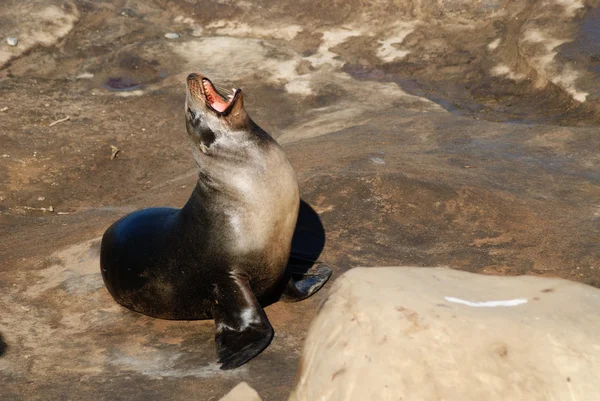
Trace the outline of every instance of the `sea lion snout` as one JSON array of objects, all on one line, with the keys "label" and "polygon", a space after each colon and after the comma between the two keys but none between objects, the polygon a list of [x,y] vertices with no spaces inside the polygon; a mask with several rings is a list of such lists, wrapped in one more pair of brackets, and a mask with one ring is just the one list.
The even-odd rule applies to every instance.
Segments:
[{"label": "sea lion snout", "polygon": [[201,101],[201,102],[206,108],[220,116],[229,114],[232,110],[235,104],[237,104],[241,97],[241,90],[233,88],[231,94],[223,94],[223,88],[218,89],[212,82],[211,80],[199,73],[190,73],[187,78],[187,88],[190,95]]},{"label": "sea lion snout", "polygon": [[196,81],[199,83],[201,83],[203,79],[207,78],[206,77],[200,73],[196,72],[191,72],[187,77],[187,82],[189,83],[192,81]]},{"label": "sea lion snout", "polygon": [[227,94],[228,90],[221,87],[215,86],[209,78],[200,73],[193,72],[188,75],[186,82],[187,95],[185,107],[188,130],[189,135],[200,135],[203,131],[210,130],[216,135],[218,131],[224,132],[244,130],[252,125],[251,121],[244,108],[244,104],[242,90],[238,88],[233,88],[230,94]]}]

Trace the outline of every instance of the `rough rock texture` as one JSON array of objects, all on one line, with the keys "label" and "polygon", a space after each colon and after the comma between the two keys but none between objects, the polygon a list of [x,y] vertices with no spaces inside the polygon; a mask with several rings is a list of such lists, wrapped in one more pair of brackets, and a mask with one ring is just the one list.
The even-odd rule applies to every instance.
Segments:
[{"label": "rough rock texture", "polygon": [[526,277],[498,278],[440,268],[354,268],[336,280],[318,315],[311,325],[300,363],[298,381],[289,401],[380,400],[464,401],[551,400],[593,401],[600,399],[600,383],[597,379],[600,368],[600,326],[597,319],[600,308],[600,290],[564,280]]},{"label": "rough rock texture", "polygon": [[[0,8],[0,386],[3,400],[62,399],[107,400],[219,399],[240,381],[247,381],[268,401],[287,399],[307,329],[325,292],[297,304],[274,304],[266,309],[277,335],[269,348],[249,364],[229,374],[216,370],[212,322],[166,322],[137,315],[118,307],[103,287],[98,267],[98,238],[109,225],[124,214],[145,206],[183,206],[196,180],[183,119],[184,81],[189,72],[202,70],[220,87],[242,87],[251,117],[281,142],[298,174],[303,199],[319,213],[327,241],[321,258],[334,268],[336,276],[355,266],[445,266],[484,274],[558,276],[600,287],[600,143],[598,109],[600,65],[600,0],[423,0],[419,1],[349,0],[340,1],[294,0],[78,0],[74,1],[8,0]],[[8,36],[20,37],[16,48],[5,43]],[[121,150],[113,160],[111,144]],[[177,39],[164,38],[170,32],[179,34]]]},{"label": "rough rock texture", "polygon": [[14,0],[3,0],[0,10],[0,37],[17,37],[18,45],[14,47],[0,46],[0,68],[13,59],[22,55],[36,46],[42,46],[49,47],[54,45],[72,30],[79,17],[79,12],[74,2],[53,0],[30,0],[26,1]]}]

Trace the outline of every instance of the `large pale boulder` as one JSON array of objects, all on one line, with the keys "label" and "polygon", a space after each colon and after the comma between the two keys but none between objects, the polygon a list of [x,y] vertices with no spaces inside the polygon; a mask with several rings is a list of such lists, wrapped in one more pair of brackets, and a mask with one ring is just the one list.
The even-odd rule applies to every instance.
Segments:
[{"label": "large pale boulder", "polygon": [[221,397],[220,401],[262,401],[262,400],[256,391],[245,382],[241,382],[222,398]]},{"label": "large pale boulder", "polygon": [[371,400],[467,401],[600,400],[600,291],[592,287],[559,279],[524,277],[493,277],[440,268],[355,268],[337,279],[309,331],[298,373],[298,380],[290,401]]}]

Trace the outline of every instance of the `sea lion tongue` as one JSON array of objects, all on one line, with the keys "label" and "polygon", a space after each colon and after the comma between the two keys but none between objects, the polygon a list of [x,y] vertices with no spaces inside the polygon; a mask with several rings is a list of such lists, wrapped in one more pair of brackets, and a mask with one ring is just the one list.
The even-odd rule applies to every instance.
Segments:
[{"label": "sea lion tongue", "polygon": [[210,81],[206,79],[203,79],[202,84],[203,84],[205,96],[207,101],[211,106],[214,109],[219,112],[224,112],[229,105],[229,102],[224,101],[222,97],[216,90]]}]

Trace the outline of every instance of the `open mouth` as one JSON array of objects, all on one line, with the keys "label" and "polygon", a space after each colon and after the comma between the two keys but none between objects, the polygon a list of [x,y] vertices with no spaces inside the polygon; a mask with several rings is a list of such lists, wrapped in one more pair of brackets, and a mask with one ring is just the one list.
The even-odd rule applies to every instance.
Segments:
[{"label": "open mouth", "polygon": [[220,113],[226,112],[233,103],[237,94],[239,90],[237,89],[232,89],[232,94],[227,96],[226,98],[220,94],[209,79],[203,77],[202,84],[203,92],[207,105],[216,111]]}]

